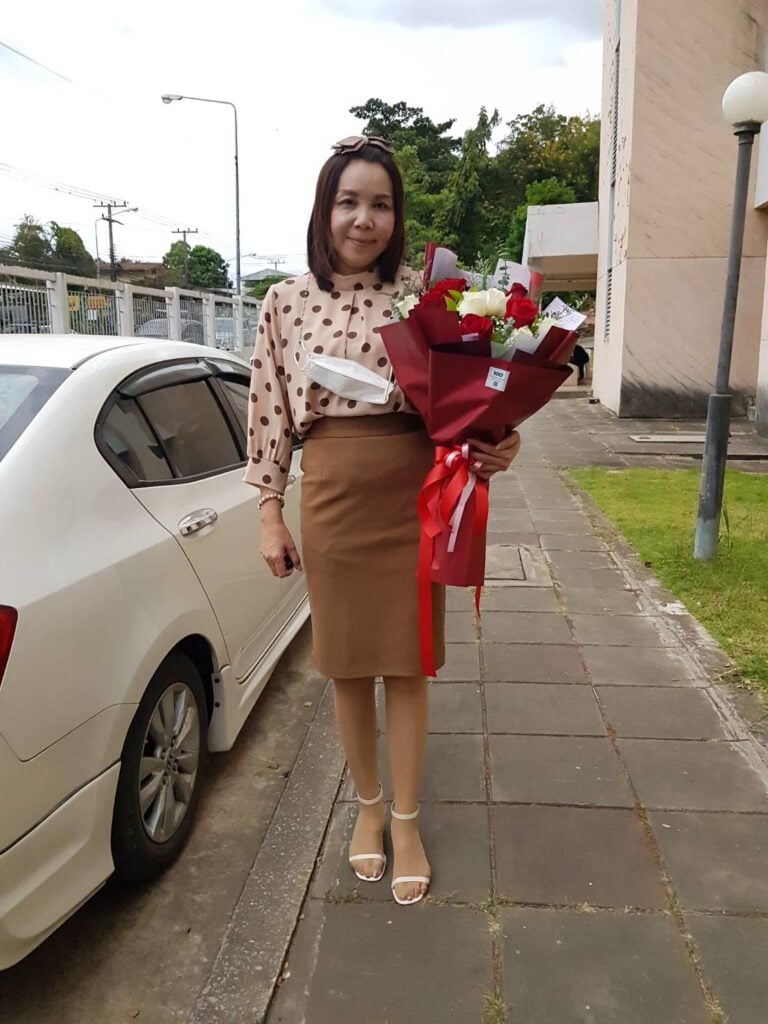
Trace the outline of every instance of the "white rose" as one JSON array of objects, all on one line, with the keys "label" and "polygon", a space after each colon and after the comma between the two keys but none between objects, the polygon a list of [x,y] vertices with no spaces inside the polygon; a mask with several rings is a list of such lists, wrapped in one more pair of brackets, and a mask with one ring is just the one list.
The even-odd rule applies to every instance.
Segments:
[{"label": "white rose", "polygon": [[493,317],[504,317],[506,310],[507,298],[503,291],[496,288],[491,288],[486,293],[487,297],[486,316]]},{"label": "white rose", "polygon": [[487,297],[488,293],[485,291],[467,291],[462,294],[462,297],[458,305],[457,311],[460,316],[465,316],[471,314],[482,316],[487,316]]},{"label": "white rose", "polygon": [[417,295],[409,295],[396,305],[396,309],[403,320],[407,319],[412,309],[418,304],[419,298]]}]

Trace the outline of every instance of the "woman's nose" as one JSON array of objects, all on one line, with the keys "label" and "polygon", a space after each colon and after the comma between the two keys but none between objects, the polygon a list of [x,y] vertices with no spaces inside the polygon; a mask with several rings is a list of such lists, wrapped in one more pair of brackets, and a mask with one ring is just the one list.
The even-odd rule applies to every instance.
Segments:
[{"label": "woman's nose", "polygon": [[373,217],[372,210],[367,207],[362,206],[358,208],[356,215],[356,225],[359,227],[371,227],[373,224]]}]

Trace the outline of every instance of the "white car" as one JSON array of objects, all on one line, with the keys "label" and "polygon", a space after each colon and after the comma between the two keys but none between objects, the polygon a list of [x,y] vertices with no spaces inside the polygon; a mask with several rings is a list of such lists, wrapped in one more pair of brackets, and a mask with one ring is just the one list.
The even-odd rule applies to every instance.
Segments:
[{"label": "white car", "polygon": [[[302,574],[281,581],[271,576],[259,554],[256,490],[242,482],[250,370],[238,357],[188,342],[70,336],[0,337],[0,969],[19,961],[94,893],[114,871],[127,880],[148,878],[170,865],[188,838],[204,775],[207,751],[229,750],[279,658],[309,614]],[[286,520],[294,535],[299,529],[300,451],[294,451],[286,498]]]}]

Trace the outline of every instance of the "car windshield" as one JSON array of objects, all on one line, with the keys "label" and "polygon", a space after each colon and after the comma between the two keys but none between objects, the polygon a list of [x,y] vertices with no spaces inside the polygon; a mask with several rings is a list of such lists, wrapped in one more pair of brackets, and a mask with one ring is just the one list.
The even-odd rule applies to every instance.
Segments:
[{"label": "car windshield", "polygon": [[31,366],[0,366],[0,461],[5,456],[55,391],[71,372],[67,369]]}]

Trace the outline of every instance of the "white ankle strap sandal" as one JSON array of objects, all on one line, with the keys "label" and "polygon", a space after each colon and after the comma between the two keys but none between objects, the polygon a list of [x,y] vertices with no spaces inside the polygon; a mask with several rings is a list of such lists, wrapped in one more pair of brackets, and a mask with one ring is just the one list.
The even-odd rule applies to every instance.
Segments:
[{"label": "white ankle strap sandal", "polygon": [[[421,893],[416,896],[409,899],[400,899],[395,891],[395,886],[399,884],[409,882],[418,883],[422,883],[428,886],[430,882],[430,876],[398,876],[391,881],[391,888],[395,902],[404,906],[415,904],[421,901],[426,893]],[[391,807],[391,813],[393,818],[400,820],[413,820],[418,816],[420,809],[420,804],[415,811],[407,814],[402,814],[396,811],[393,803]]]},{"label": "white ankle strap sandal", "polygon": [[[387,859],[385,854],[377,852],[375,853],[363,853],[349,856],[348,860],[357,878],[366,882],[376,882],[380,881],[386,871]],[[381,862],[382,866],[379,874],[370,877],[362,874],[354,868],[353,862],[359,862],[364,860],[377,860]],[[367,806],[373,806],[383,800],[383,787],[379,782],[379,793],[375,798],[369,799],[364,799],[358,795],[357,799],[360,804]]]}]

